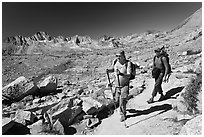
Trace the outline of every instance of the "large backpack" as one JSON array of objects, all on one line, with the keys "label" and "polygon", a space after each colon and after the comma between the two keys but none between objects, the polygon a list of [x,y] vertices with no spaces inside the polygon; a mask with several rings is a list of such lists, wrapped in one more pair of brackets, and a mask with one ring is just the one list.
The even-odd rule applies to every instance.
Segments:
[{"label": "large backpack", "polygon": [[131,75],[130,80],[131,80],[135,79],[136,73],[136,69],[138,66],[132,62],[130,60],[131,66]]},{"label": "large backpack", "polygon": [[[129,80],[131,80],[135,79],[136,73],[136,69],[138,66],[139,65],[135,64],[129,60],[127,61],[131,63],[131,75]],[[116,59],[114,62],[114,66],[117,61]],[[127,67],[127,66],[126,65],[126,67]]]},{"label": "large backpack", "polygon": [[[173,71],[171,71],[171,66],[169,62],[169,56],[167,53],[163,54],[162,55],[160,58],[160,59],[162,63],[164,68],[164,64],[162,60],[162,57],[166,57],[169,70],[167,73],[168,74],[169,74]],[[154,63],[155,61],[156,55],[155,57],[154,55]]]}]

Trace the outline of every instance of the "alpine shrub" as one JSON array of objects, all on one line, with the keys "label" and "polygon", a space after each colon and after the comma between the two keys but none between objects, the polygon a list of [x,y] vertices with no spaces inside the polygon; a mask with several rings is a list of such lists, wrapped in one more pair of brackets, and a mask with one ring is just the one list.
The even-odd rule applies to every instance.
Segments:
[{"label": "alpine shrub", "polygon": [[191,79],[191,82],[187,85],[186,90],[183,95],[184,98],[186,102],[187,108],[190,113],[191,114],[195,114],[200,113],[197,107],[197,102],[199,101],[198,98],[198,93],[201,92],[202,92],[202,74],[197,74],[197,76],[196,77]]}]

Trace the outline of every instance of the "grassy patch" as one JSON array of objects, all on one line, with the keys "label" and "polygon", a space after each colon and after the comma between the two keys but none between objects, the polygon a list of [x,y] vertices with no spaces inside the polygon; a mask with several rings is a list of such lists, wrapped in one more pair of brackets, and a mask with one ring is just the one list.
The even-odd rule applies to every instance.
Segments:
[{"label": "grassy patch", "polygon": [[191,82],[187,85],[186,90],[187,91],[183,93],[183,97],[184,97],[187,107],[189,113],[192,114],[196,114],[200,113],[197,107],[197,102],[199,101],[198,98],[198,93],[202,91],[201,89],[202,87],[202,74],[197,74],[197,76],[196,77],[191,79]]}]

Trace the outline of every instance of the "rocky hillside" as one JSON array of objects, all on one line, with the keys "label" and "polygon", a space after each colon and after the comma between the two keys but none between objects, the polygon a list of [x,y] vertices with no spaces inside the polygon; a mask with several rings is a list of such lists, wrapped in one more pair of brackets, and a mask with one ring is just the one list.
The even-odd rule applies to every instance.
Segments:
[{"label": "rocky hillside", "polygon": [[[146,89],[150,90],[151,73],[152,61],[154,54],[154,49],[158,47],[165,46],[169,54],[173,72],[172,83],[176,87],[185,87],[185,84],[179,85],[188,79],[194,78],[198,74],[202,74],[201,66],[202,46],[202,9],[201,8],[179,25],[169,32],[149,31],[139,34],[118,37],[104,36],[97,40],[93,40],[88,36],[75,36],[67,38],[60,36],[54,37],[42,31],[38,32],[31,37],[17,36],[5,38],[2,44],[2,91],[3,103],[2,107],[3,123],[3,134],[78,134],[82,135],[95,132],[95,130],[102,120],[110,116],[116,107],[118,102],[114,103],[110,93],[110,89],[106,89],[107,79],[105,70],[111,66],[111,62],[115,57],[114,53],[121,49],[125,50],[129,59],[134,62],[139,64],[139,69],[137,69],[137,77],[133,80],[129,98],[133,98],[132,103],[140,93],[145,92],[144,97],[148,94]],[[175,132],[173,131],[167,133],[169,134],[177,134],[183,124],[181,122]],[[188,94],[184,94],[182,89],[182,93],[188,98]],[[199,106],[199,113],[203,110]],[[165,88],[169,90],[169,84]],[[168,104],[168,109],[171,109],[170,105]],[[200,81],[196,83],[200,86]],[[178,96],[183,99],[181,95]]]}]

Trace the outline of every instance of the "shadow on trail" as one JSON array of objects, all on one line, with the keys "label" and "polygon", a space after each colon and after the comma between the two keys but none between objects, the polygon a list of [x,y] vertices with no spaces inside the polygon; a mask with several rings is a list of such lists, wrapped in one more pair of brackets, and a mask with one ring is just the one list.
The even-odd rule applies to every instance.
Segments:
[{"label": "shadow on trail", "polygon": [[[179,96],[177,95],[176,94],[182,91],[184,87],[185,86],[183,86],[179,87],[173,88],[166,92],[166,93],[163,100],[159,100],[162,101],[169,99],[175,99]],[[158,101],[153,101],[156,102],[160,102]],[[175,95],[177,96],[174,96]]]},{"label": "shadow on trail", "polygon": [[[172,106],[169,104],[163,104],[165,105],[154,106],[146,110],[142,110],[128,109],[126,110],[130,112],[130,113],[134,113],[136,114],[128,115],[127,114],[127,118],[129,118],[138,116],[145,115],[158,111],[161,111],[161,112],[159,113],[144,119],[137,122],[128,126],[128,127],[132,126],[141,122],[149,119],[156,116],[161,114],[172,109]],[[163,110],[162,112],[161,110]]]},{"label": "shadow on trail", "polygon": [[163,104],[165,105],[154,106],[146,110],[142,110],[128,109],[126,110],[129,111],[131,113],[135,113],[137,114],[127,115],[127,118],[133,117],[137,116],[150,114],[150,113],[163,110],[162,112],[165,112],[172,109],[172,106],[168,104]]},{"label": "shadow on trail", "polygon": [[184,87],[185,86],[183,86],[179,87],[173,88],[166,92],[165,97],[165,99],[175,98],[177,97],[171,97],[178,93],[182,91]]}]

